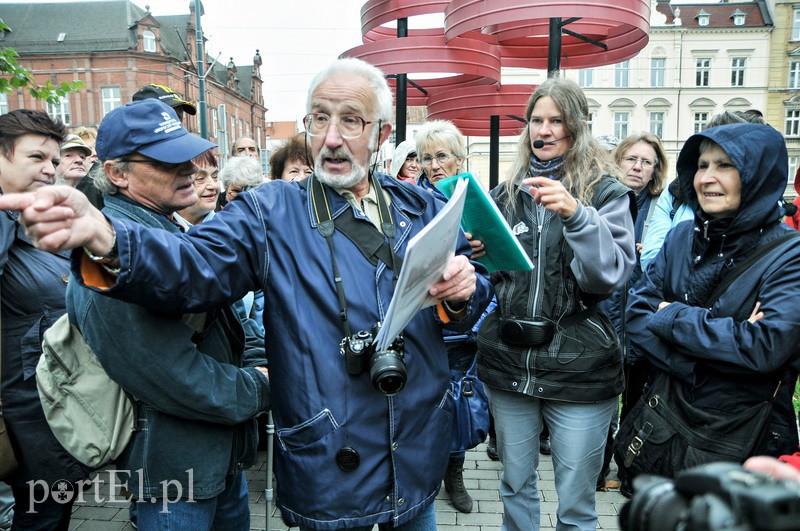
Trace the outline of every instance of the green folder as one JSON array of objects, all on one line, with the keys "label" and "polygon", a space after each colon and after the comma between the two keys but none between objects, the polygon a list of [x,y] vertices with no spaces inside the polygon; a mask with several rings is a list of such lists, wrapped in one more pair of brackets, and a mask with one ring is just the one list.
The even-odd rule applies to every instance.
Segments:
[{"label": "green folder", "polygon": [[443,179],[434,185],[449,199],[453,192],[458,180],[464,178],[468,180],[468,185],[461,225],[463,230],[472,234],[473,238],[483,242],[487,254],[475,260],[486,266],[489,272],[505,270],[527,271],[533,269],[532,263],[493,200],[477,178],[469,172]]}]

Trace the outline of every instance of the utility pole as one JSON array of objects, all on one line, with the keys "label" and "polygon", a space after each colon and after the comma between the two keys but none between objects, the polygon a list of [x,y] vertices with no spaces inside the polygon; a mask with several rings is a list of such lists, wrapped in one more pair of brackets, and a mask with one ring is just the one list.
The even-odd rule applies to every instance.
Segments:
[{"label": "utility pole", "polygon": [[204,74],[204,66],[203,35],[201,26],[202,4],[200,0],[195,0],[195,6],[196,45],[197,49],[197,62],[199,93],[199,119],[200,133],[203,139],[208,139],[208,130],[206,104],[205,87],[206,77]]}]

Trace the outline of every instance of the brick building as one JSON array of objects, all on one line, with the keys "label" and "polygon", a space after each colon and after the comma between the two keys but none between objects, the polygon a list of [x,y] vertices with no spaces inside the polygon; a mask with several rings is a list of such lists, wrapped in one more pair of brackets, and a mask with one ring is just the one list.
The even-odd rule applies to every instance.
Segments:
[{"label": "brick building", "polygon": [[[84,86],[79,92],[66,95],[58,106],[33,99],[25,89],[0,96],[0,113],[20,108],[40,108],[61,119],[71,127],[98,125],[107,112],[130,101],[133,94],[143,85],[153,83],[170,86],[190,101],[196,102],[199,96],[195,20],[195,0],[189,0],[189,14],[154,17],[146,5],[144,10],[128,0],[34,4],[0,4],[0,16],[12,31],[0,33],[0,46],[14,48],[19,54],[21,64],[31,70],[37,80],[51,79],[55,83],[77,80],[83,81]],[[230,61],[215,64],[205,80],[209,139],[218,143],[223,154],[234,139],[244,135],[253,137],[263,148],[265,139],[265,112],[260,71],[261,58],[256,49],[252,65],[239,66]],[[199,117],[187,115],[183,124],[192,132],[199,132]],[[204,71],[208,70],[214,60],[206,56]]]}]

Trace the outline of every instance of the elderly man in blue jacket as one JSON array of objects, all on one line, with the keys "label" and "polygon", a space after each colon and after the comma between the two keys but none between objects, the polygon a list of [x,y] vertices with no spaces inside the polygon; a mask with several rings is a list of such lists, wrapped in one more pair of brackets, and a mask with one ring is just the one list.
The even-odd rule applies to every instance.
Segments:
[{"label": "elderly man in blue jacket", "polygon": [[[240,195],[213,219],[181,236],[102,216],[73,189],[53,187],[34,196],[3,196],[0,208],[21,208],[29,233],[47,250],[85,246],[74,253],[74,269],[79,281],[102,288],[117,297],[171,312],[204,311],[224,305],[255,289],[264,289],[266,307],[264,316],[277,440],[278,504],[286,521],[303,529],[371,529],[374,524],[408,530],[436,529],[434,502],[448,460],[452,412],[446,352],[441,330],[468,331],[492,296],[485,268],[468,260],[470,245],[460,234],[457,252],[429,294],[440,303],[417,314],[405,329],[403,351],[408,380],[401,392],[387,397],[374,387],[368,371],[349,371],[341,340],[382,320],[392,297],[395,277],[409,240],[444,206],[424,190],[369,170],[370,157],[391,132],[392,94],[381,72],[362,61],[344,58],[317,75],[310,86],[305,123],[315,174],[303,182],[272,182]],[[341,233],[340,218],[363,235],[364,229],[381,231],[381,245],[364,245],[361,237]],[[92,257],[108,269],[119,268],[115,276],[98,275]]]}]

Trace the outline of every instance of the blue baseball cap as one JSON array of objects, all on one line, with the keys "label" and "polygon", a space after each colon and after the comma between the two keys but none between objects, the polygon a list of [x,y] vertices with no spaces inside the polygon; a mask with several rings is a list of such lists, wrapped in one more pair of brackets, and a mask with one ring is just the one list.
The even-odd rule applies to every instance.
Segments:
[{"label": "blue baseball cap", "polygon": [[169,106],[156,99],[147,99],[132,102],[111,111],[106,115],[99,126],[95,149],[100,160],[108,160],[132,153],[137,152],[158,161],[168,163],[180,163],[188,161],[214,147],[214,143],[192,134],[183,128],[174,110]]}]

